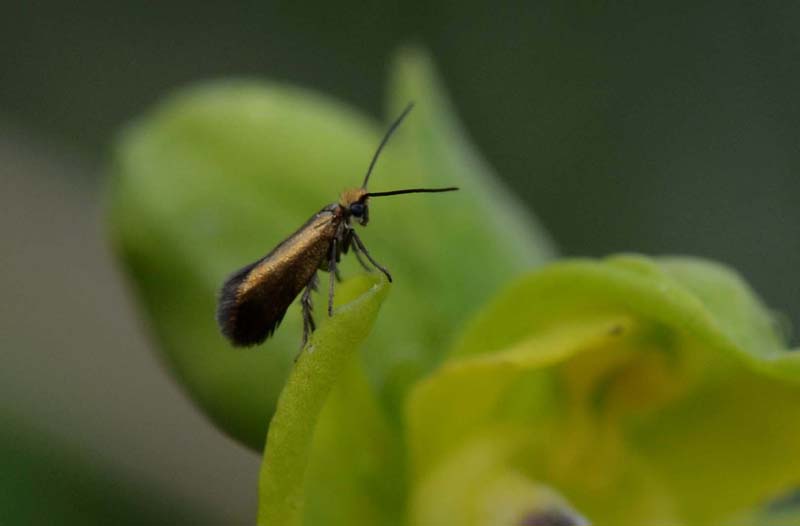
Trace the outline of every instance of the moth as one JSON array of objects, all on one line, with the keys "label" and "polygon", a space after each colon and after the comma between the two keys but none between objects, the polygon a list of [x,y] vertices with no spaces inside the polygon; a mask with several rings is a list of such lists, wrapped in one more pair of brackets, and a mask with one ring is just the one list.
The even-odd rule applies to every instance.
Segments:
[{"label": "moth", "polygon": [[369,271],[377,269],[391,282],[392,278],[388,270],[373,258],[353,227],[353,221],[365,227],[369,220],[369,198],[413,193],[454,192],[458,187],[432,188],[415,188],[381,192],[368,192],[367,186],[378,157],[392,135],[412,109],[414,104],[409,104],[384,135],[372,158],[361,186],[341,193],[339,200],[324,207],[264,257],[242,268],[231,275],[221,289],[217,311],[217,320],[222,333],[234,346],[250,346],[262,343],[276,330],[290,306],[299,294],[303,321],[302,349],[316,327],[313,315],[312,293],[318,286],[318,271],[329,272],[328,315],[332,317],[335,282],[338,278],[337,266],[342,255],[352,251],[362,267]]}]

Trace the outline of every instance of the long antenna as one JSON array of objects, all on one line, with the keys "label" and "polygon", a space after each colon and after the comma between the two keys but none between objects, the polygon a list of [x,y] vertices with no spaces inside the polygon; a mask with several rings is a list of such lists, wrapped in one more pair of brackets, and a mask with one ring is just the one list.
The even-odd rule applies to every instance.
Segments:
[{"label": "long antenna", "polygon": [[447,187],[443,188],[420,188],[406,189],[382,192],[367,193],[368,198],[369,197],[387,196],[413,193],[433,193],[455,191],[459,189],[458,187]]},{"label": "long antenna", "polygon": [[369,178],[375,165],[380,153],[387,142],[397,128],[408,114],[414,108],[414,103],[412,102],[406,107],[400,115],[389,128],[378,147],[372,159],[363,182],[362,188],[366,189]]}]

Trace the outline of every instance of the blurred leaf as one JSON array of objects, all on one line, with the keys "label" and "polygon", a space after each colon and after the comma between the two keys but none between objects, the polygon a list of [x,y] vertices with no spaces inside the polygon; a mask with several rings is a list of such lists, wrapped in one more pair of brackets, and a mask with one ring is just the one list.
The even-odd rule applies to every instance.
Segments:
[{"label": "blurred leaf", "polygon": [[[125,132],[116,153],[116,176],[111,191],[111,226],[116,248],[134,285],[167,363],[198,405],[223,430],[256,450],[262,448],[269,421],[300,341],[300,308],[291,307],[275,336],[259,348],[233,349],[220,335],[214,320],[217,291],[228,274],[263,255],[346,188],[358,186],[384,128],[347,107],[306,90],[273,84],[242,81],[210,84],[178,93]],[[428,59],[417,50],[401,53],[393,76],[392,109],[412,98],[418,106],[383,153],[370,182],[372,190],[382,190],[425,185],[460,185],[461,192],[443,195],[412,195],[373,201],[370,228],[361,234],[373,255],[390,269],[398,285],[365,348],[366,374],[397,423],[402,397],[408,385],[436,364],[460,323],[475,312],[507,278],[546,260],[552,252],[548,240],[511,197],[505,194],[463,137],[440,89]],[[362,271],[350,261],[343,262],[344,275]]]},{"label": "blurred leaf", "polygon": [[291,307],[278,331],[262,348],[234,349],[220,334],[214,318],[218,289],[228,274],[263,255],[336,195],[336,190],[353,170],[352,158],[360,158],[373,136],[366,122],[335,104],[301,90],[243,82],[229,82],[196,88],[173,98],[126,132],[117,153],[117,175],[112,190],[111,224],[116,245],[142,301],[168,364],[201,408],[222,429],[254,449],[262,449],[270,416],[300,343],[301,327],[299,308]]},{"label": "blurred leaf", "polygon": [[733,526],[795,526],[800,524],[800,491],[796,488],[794,488],[786,494],[780,496],[766,506],[755,510],[751,510],[734,518],[729,522]]},{"label": "blurred leaf", "polygon": [[[366,359],[371,371],[385,371],[379,382],[394,414],[401,415],[403,399],[412,382],[431,370],[440,360],[461,326],[512,276],[536,267],[552,258],[556,252],[549,237],[516,197],[509,193],[469,140],[442,86],[430,57],[419,48],[410,47],[401,50],[395,61],[389,92],[389,114],[395,115],[411,100],[417,105],[392,146],[402,164],[385,177],[377,177],[370,183],[376,188],[459,185],[461,191],[445,198],[395,200],[391,203],[380,202],[381,207],[392,208],[392,217],[420,218],[412,228],[405,224],[387,240],[395,247],[387,246],[381,250],[387,253],[403,246],[413,246],[413,250],[394,255],[393,265],[409,265],[397,279],[404,293],[403,301],[391,302],[399,308],[383,315],[375,335],[387,335],[379,344],[388,351],[386,355],[367,354]],[[410,310],[417,314],[409,327],[402,320]],[[389,170],[397,165],[387,163]]]},{"label": "blurred leaf", "polygon": [[723,266],[692,259],[665,258],[657,261],[627,255],[603,261],[566,261],[515,281],[471,324],[444,367],[416,387],[406,407],[414,484],[423,484],[465,447],[477,440],[502,440],[512,434],[526,433],[524,443],[516,445],[514,467],[530,479],[551,483],[597,524],[638,524],[668,521],[703,524],[715,523],[786,492],[800,481],[800,379],[796,354],[788,352],[769,313],[740,278]]},{"label": "blurred leaf", "polygon": [[795,511],[793,512],[787,511],[766,515],[758,516],[755,522],[749,523],[755,526],[797,526],[800,522],[800,512]]},{"label": "blurred leaf", "polygon": [[531,480],[513,465],[514,455],[525,437],[507,428],[503,433],[496,433],[474,438],[462,447],[458,448],[416,485],[410,507],[411,524],[418,526],[527,526],[575,526],[588,524],[584,518],[570,507],[567,501],[550,488]]},{"label": "blurred leaf", "polygon": [[[314,333],[291,373],[279,400],[276,412],[270,427],[261,473],[259,493],[259,524],[279,524],[284,525],[301,524],[305,494],[306,474],[315,432],[320,415],[331,391],[340,379],[347,364],[357,357],[357,352],[371,330],[380,307],[388,292],[388,282],[364,278],[356,279],[347,284],[363,291],[356,299],[337,308],[335,314]],[[339,297],[355,295],[353,290],[342,290]]]}]

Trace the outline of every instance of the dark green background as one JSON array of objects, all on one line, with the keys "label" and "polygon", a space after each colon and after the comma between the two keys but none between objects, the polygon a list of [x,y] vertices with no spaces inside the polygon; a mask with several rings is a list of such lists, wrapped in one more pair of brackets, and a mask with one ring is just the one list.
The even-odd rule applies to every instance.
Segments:
[{"label": "dark green background", "polygon": [[430,48],[471,135],[501,176],[536,210],[566,253],[598,255],[622,250],[689,253],[716,258],[738,267],[775,306],[796,314],[800,309],[800,289],[792,271],[800,266],[800,212],[795,204],[800,194],[800,106],[800,5],[793,3],[728,2],[651,6],[583,2],[570,6],[530,3],[513,7],[473,2],[319,2],[285,6],[256,2],[212,6],[199,3],[110,3],[94,1],[75,7],[56,2],[31,2],[15,16],[4,16],[0,108],[9,121],[76,149],[92,159],[103,159],[118,127],[175,88],[202,79],[224,76],[257,76],[293,82],[331,94],[379,116],[388,58],[399,43],[416,41]]},{"label": "dark green background", "polygon": [[[599,255],[622,251],[693,254],[718,259],[738,269],[773,307],[800,323],[800,207],[800,104],[800,3],[727,2],[647,5],[596,2],[503,4],[470,2],[315,2],[280,6],[267,3],[81,2],[79,6],[45,0],[6,7],[0,19],[0,182],[3,288],[8,299],[0,317],[3,351],[16,365],[5,372],[2,411],[22,415],[34,424],[52,423],[47,431],[94,451],[114,442],[118,425],[103,425],[102,414],[129,410],[129,400],[144,400],[141,414],[181,432],[209,433],[204,446],[164,444],[188,455],[186,463],[226,456],[235,447],[207,429],[151,358],[103,244],[100,205],[110,146],[120,126],[175,89],[199,80],[221,77],[260,77],[295,83],[328,93],[380,118],[390,57],[398,45],[413,41],[430,49],[470,135],[500,176],[536,211],[566,255]],[[237,451],[213,492],[230,506],[212,505],[225,520],[249,520],[255,483],[257,460]],[[82,419],[96,413],[108,437],[92,441]],[[181,487],[191,504],[195,493],[176,468],[175,477],[161,477],[159,485]],[[63,413],[49,405],[53,399],[66,406],[97,403],[102,409]],[[106,381],[108,392],[75,391],[73,384]],[[151,481],[158,468],[135,470],[122,470],[137,480]],[[122,432],[133,447],[143,441],[130,436],[139,427],[127,420]],[[107,452],[103,466],[114,465],[118,452]],[[120,325],[130,336],[120,351]],[[120,366],[132,374],[109,380]],[[130,369],[131,356],[141,356],[138,369]],[[152,414],[174,406],[162,420]],[[209,462],[208,475],[224,469]],[[130,398],[111,396],[118,388]]]}]

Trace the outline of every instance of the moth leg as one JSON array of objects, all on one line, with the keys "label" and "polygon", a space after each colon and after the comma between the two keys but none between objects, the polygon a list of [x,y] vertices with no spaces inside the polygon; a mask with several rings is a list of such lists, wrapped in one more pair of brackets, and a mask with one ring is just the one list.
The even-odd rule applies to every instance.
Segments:
[{"label": "moth leg", "polygon": [[362,267],[366,270],[370,272],[374,271],[373,270],[373,269],[369,267],[363,259],[361,255],[361,250],[357,248],[357,247],[354,243],[353,248],[353,252],[357,260]]},{"label": "moth leg", "polygon": [[352,248],[355,256],[358,262],[366,271],[371,272],[373,269],[369,267],[363,259],[360,251],[357,245],[353,241],[354,231],[352,228],[348,228],[345,233],[343,253],[347,253],[349,248]]},{"label": "moth leg", "polygon": [[389,282],[392,282],[392,278],[388,270],[372,258],[364,244],[358,236],[355,231],[352,231],[352,236],[355,243],[359,250],[364,253],[368,260],[386,276]]},{"label": "moth leg", "polygon": [[328,310],[329,317],[333,315],[334,286],[338,272],[336,257],[337,253],[337,240],[335,236],[332,241],[328,266],[329,273]]},{"label": "moth leg", "polygon": [[303,324],[303,334],[300,352],[299,351],[295,358],[295,362],[298,359],[300,354],[307,344],[310,334],[316,330],[316,326],[312,315],[313,305],[312,292],[317,289],[318,278],[316,272],[306,286],[300,300],[302,310]]},{"label": "moth leg", "polygon": [[337,282],[341,283],[342,281],[342,277],[338,267],[334,270],[334,275],[335,277]]}]

